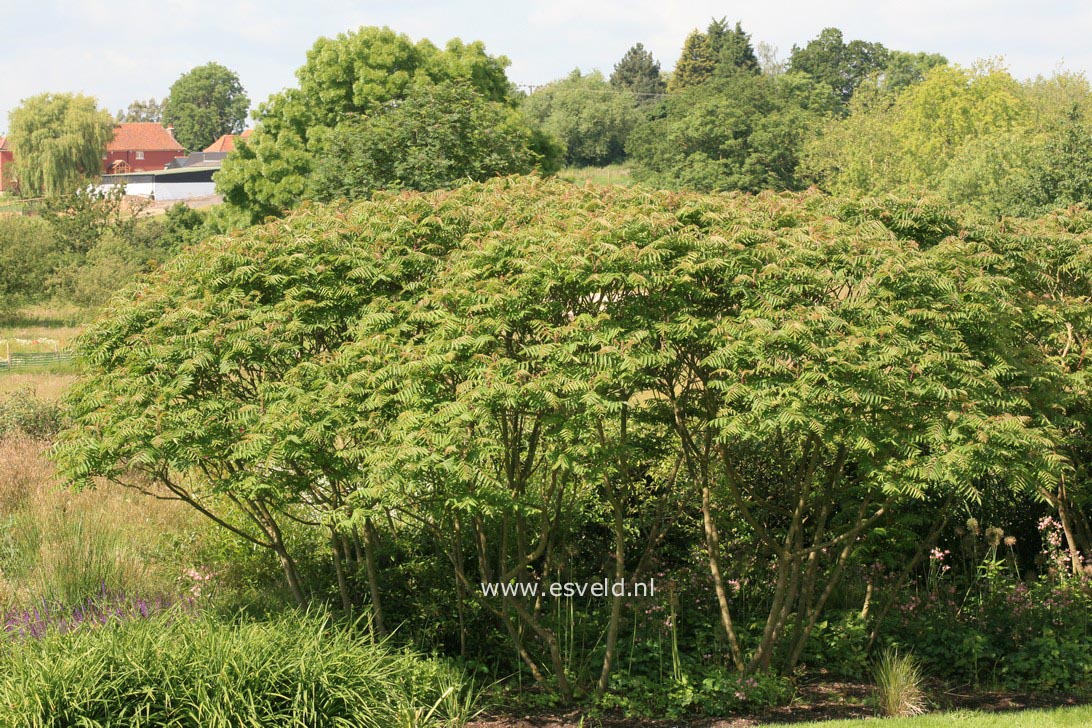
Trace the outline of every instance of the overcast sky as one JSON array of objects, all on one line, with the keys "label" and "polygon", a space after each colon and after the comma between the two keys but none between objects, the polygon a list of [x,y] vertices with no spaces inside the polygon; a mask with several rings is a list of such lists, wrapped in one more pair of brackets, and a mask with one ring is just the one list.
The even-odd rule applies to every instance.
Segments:
[{"label": "overcast sky", "polygon": [[1003,56],[1013,74],[1021,78],[1050,73],[1060,66],[1085,73],[1092,67],[1092,5],[1073,1],[1018,2],[1013,0],[807,1],[726,2],[650,0],[569,0],[490,2],[471,0],[387,0],[383,2],[335,0],[0,0],[4,31],[0,52],[0,129],[6,128],[8,111],[26,97],[48,91],[77,91],[96,96],[111,113],[137,98],[162,97],[179,74],[213,59],[236,71],[254,104],[295,81],[294,72],[317,37],[334,35],[364,25],[387,25],[416,39],[426,37],[441,45],[450,37],[484,41],[489,52],[510,58],[509,78],[519,84],[540,84],[559,77],[576,67],[609,71],[629,46],[642,41],[669,71],[688,32],[716,16],[741,21],[754,42],[765,41],[777,46],[783,56],[830,25],[841,28],[847,39],[878,41],[893,49],[938,52],[963,65],[981,58]]}]

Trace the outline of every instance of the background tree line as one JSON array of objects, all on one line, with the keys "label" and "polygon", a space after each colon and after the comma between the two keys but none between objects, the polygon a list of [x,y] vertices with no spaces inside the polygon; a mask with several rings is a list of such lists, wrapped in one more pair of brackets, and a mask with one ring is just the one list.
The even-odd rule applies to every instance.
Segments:
[{"label": "background tree line", "polygon": [[[387,28],[366,28],[317,41],[297,73],[298,86],[274,95],[255,110],[256,134],[228,159],[217,179],[233,219],[243,225],[281,214],[307,200],[357,199],[380,189],[430,190],[497,175],[625,163],[635,180],[656,187],[715,191],[801,190],[813,185],[841,195],[930,194],[990,215],[1027,215],[1089,199],[1088,82],[1081,74],[1063,73],[1026,82],[1014,80],[997,61],[968,68],[952,66],[939,54],[888,49],[882,43],[846,39],[837,28],[828,28],[781,60],[770,46],[756,45],[741,25],[722,18],[688,35],[670,74],[639,42],[628,50],[608,75],[578,70],[529,94],[518,93],[506,76],[507,58],[490,56],[480,43],[414,41]],[[86,97],[49,94],[29,100],[12,114],[10,138],[17,158],[25,160],[22,183],[27,195],[53,194],[96,172],[95,161],[109,135],[109,118]],[[169,122],[186,148],[200,149],[221,134],[241,131],[249,102],[234,72],[211,62],[181,75],[164,100],[136,100],[120,118]]]},{"label": "background tree line", "polygon": [[[1030,214],[1088,199],[1086,123],[1089,86],[1083,75],[1063,73],[1020,83],[995,62],[967,69],[949,65],[941,54],[887,49],[882,43],[846,39],[837,28],[828,28],[781,60],[770,46],[755,46],[742,25],[716,19],[687,37],[672,73],[662,73],[659,62],[639,43],[630,48],[609,75],[578,70],[529,94],[516,93],[502,73],[507,59],[488,57],[480,45],[454,42],[442,51],[425,41],[416,44],[388,29],[367,29],[318,42],[298,72],[299,87],[274,96],[255,113],[260,133],[226,164],[218,180],[230,206],[249,222],[280,214],[308,199],[359,198],[383,188],[430,190],[465,179],[538,169],[626,164],[635,180],[656,187],[713,191],[801,190],[813,185],[838,194],[866,195],[893,192],[934,195],[990,215]],[[417,125],[430,129],[435,139],[459,140],[460,159],[441,158],[445,175],[420,163],[436,156],[419,134],[394,132]],[[447,83],[474,89],[461,97],[462,122],[444,106],[422,107],[428,87]],[[506,130],[519,127],[526,152],[521,159]],[[369,76],[376,81],[349,92],[344,79]],[[418,111],[412,122],[398,107],[411,96]],[[502,104],[511,112],[484,114],[474,104]],[[348,182],[324,171],[345,169]]]}]

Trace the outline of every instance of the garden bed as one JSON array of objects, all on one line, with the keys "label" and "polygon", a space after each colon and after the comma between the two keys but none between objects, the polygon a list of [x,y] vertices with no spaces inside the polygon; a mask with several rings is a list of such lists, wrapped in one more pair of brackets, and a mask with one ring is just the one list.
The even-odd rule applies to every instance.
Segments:
[{"label": "garden bed", "polygon": [[[469,728],[578,728],[584,716],[583,728],[671,728],[682,726],[697,728],[740,728],[778,723],[799,723],[817,721],[874,718],[877,714],[871,702],[873,687],[865,682],[823,681],[798,685],[797,694],[790,705],[763,710],[754,714],[717,718],[697,718],[658,720],[607,715],[589,718],[580,710],[533,713],[494,712],[471,724]],[[947,686],[936,683],[929,685],[929,701],[937,712],[968,710],[990,713],[1006,713],[1024,710],[1069,707],[1089,704],[1089,697],[1075,694],[1041,694],[983,690]]]}]

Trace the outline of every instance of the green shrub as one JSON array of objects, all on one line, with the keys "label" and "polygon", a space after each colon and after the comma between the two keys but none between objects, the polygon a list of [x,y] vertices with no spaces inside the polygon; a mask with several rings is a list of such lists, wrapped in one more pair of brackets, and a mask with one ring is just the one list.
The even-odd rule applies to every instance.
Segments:
[{"label": "green shrub", "polygon": [[[1092,580],[1068,573],[1068,554],[1061,545],[1060,525],[1048,516],[1040,520],[1044,548],[1040,556],[1044,563],[1057,565],[1034,580],[1020,580],[1011,564],[1006,564],[993,548],[979,566],[977,578],[953,577],[933,566],[930,576],[896,606],[893,619],[885,627],[885,635],[897,645],[911,645],[933,675],[952,681],[995,685],[1019,691],[1052,692],[1076,690],[1092,681]],[[936,550],[933,563],[942,565],[949,552]]]},{"label": "green shrub", "polygon": [[682,671],[677,678],[665,674],[661,677],[645,674],[638,670],[626,672],[620,671],[612,675],[610,689],[599,702],[600,707],[619,711],[628,717],[676,718],[696,715],[717,716],[740,712],[756,711],[773,706],[786,704],[792,697],[792,684],[787,678],[767,673],[744,675],[724,666],[703,664],[692,658],[684,657],[682,661]]},{"label": "green shrub", "polygon": [[471,715],[474,698],[460,674],[438,663],[376,645],[347,628],[335,626],[324,616],[291,614],[266,623],[227,624],[207,617],[172,612],[156,617],[11,642],[0,653],[0,725],[43,726],[95,725],[223,727],[245,725],[348,725],[369,727],[462,725]]},{"label": "green shrub", "polygon": [[37,218],[5,215],[0,215],[0,314],[9,315],[21,305],[42,300],[46,293],[46,281],[51,271],[51,266],[57,252],[57,241],[49,225]]},{"label": "green shrub", "polygon": [[60,423],[59,405],[54,401],[41,399],[31,390],[24,390],[0,395],[0,435],[21,434],[36,438],[49,438],[58,431]]},{"label": "green shrub", "polygon": [[869,633],[867,622],[862,618],[859,610],[832,610],[825,618],[817,622],[804,656],[804,663],[811,667],[821,668],[829,673],[844,677],[856,678],[866,676],[868,672],[867,648]]}]

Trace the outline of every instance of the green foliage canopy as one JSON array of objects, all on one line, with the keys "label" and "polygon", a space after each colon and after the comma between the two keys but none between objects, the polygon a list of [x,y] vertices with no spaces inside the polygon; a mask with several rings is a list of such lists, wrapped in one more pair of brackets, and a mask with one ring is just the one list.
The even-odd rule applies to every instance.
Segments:
[{"label": "green foliage canopy", "polygon": [[790,57],[790,70],[809,74],[817,81],[830,87],[842,104],[847,104],[858,87],[869,77],[879,74],[888,64],[889,52],[882,44],[857,40],[845,44],[842,32],[836,28],[826,28],[814,39],[810,41],[802,48],[794,45]]},{"label": "green foliage canopy", "polygon": [[639,101],[651,101],[654,96],[665,93],[666,85],[661,75],[660,65],[642,43],[637,43],[628,50],[615,66],[609,80],[614,88],[628,91],[636,95]]},{"label": "green foliage canopy", "polygon": [[758,73],[760,69],[758,60],[748,35],[738,21],[733,29],[724,18],[712,20],[704,33],[696,30],[687,37],[667,90],[674,93],[703,83],[717,76],[726,76],[738,72]]},{"label": "green foliage canopy", "polygon": [[716,58],[715,74],[726,75],[740,71],[755,73],[760,71],[758,60],[751,42],[751,36],[743,30],[740,21],[732,29],[724,18],[712,20],[706,31],[709,42],[709,46]]},{"label": "green foliage canopy", "polygon": [[630,132],[642,118],[636,99],[629,91],[615,89],[597,70],[583,75],[577,68],[566,78],[546,85],[525,99],[522,108],[533,125],[543,133],[560,141],[565,150],[565,162],[572,166],[605,165],[621,161],[625,153],[625,145]]},{"label": "green foliage canopy", "polygon": [[466,83],[449,83],[413,88],[397,106],[386,106],[367,116],[342,122],[329,134],[323,155],[316,163],[308,196],[320,200],[366,198],[379,189],[428,191],[510,174],[529,173],[542,158],[533,149],[533,132],[520,112],[505,104],[488,100]]},{"label": "green foliage canopy", "polygon": [[[751,197],[585,187],[549,180],[508,178],[427,195],[381,195],[346,209],[314,208],[235,236],[202,242],[115,300],[115,311],[92,327],[80,345],[89,371],[66,396],[70,424],[55,448],[61,471],[76,483],[101,475],[125,482],[136,471],[280,557],[290,582],[294,562],[277,528],[286,517],[338,531],[384,513],[450,555],[458,583],[538,579],[567,568],[561,538],[613,513],[616,573],[627,574],[643,533],[627,534],[626,517],[653,508],[645,492],[668,505],[701,502],[692,527],[703,534],[711,574],[723,597],[717,532],[732,531],[768,556],[775,575],[760,637],[741,644],[731,603],[718,597],[717,609],[737,666],[791,672],[858,539],[868,538],[903,503],[977,498],[984,480],[1032,493],[1051,492],[1062,470],[1067,419],[1087,392],[1083,377],[1064,373],[1079,355],[1063,341],[1089,332],[1083,310],[1039,302],[1049,279],[1030,266],[1070,266],[1088,251],[1084,234],[967,228],[941,207],[890,200],[842,203],[817,194]],[[536,636],[524,660],[550,662],[567,694],[557,635],[526,598],[472,596],[502,621],[511,617]],[[1038,256],[1049,239],[1069,251],[1054,263]]]},{"label": "green foliage canopy", "polygon": [[698,85],[710,79],[716,66],[716,57],[710,45],[708,36],[695,29],[686,38],[678,60],[677,60],[668,85],[668,91],[675,93],[690,87]]},{"label": "green foliage canopy", "polygon": [[807,185],[798,172],[797,165],[810,129],[824,120],[829,105],[825,90],[799,74],[784,74],[776,77],[747,73],[740,73],[717,79],[669,96],[655,116],[632,132],[627,147],[636,179],[656,186],[705,190],[732,190],[799,189]]},{"label": "green foliage canopy", "polygon": [[834,122],[810,144],[807,154],[809,168],[823,178],[828,189],[839,194],[854,192],[869,194],[912,189],[927,189],[937,184],[963,146],[975,140],[1027,130],[1032,120],[1031,107],[1021,86],[1004,70],[996,66],[986,65],[970,69],[953,66],[938,66],[929,71],[923,81],[910,87],[895,98],[877,89],[857,95],[851,104],[851,112],[846,119]]},{"label": "green foliage canopy", "polygon": [[118,122],[148,122],[161,123],[163,119],[163,112],[166,100],[160,101],[153,97],[146,100],[135,99],[125,110],[119,110],[116,116]]},{"label": "green foliage canopy", "polygon": [[466,81],[489,101],[506,102],[510,89],[504,70],[509,60],[488,55],[480,41],[467,44],[453,38],[442,51],[426,39],[416,43],[388,28],[363,27],[356,31],[340,34],[335,38],[320,38],[308,52],[306,62],[297,71],[299,86],[271,96],[256,112],[258,126],[251,138],[226,159],[215,180],[229,205],[243,212],[253,221],[280,214],[298,204],[306,195],[314,159],[321,156],[331,130],[353,115],[373,113],[385,104],[403,99],[412,87],[449,81]]},{"label": "green foliage canopy", "polygon": [[43,299],[47,291],[46,285],[57,251],[56,240],[49,225],[38,218],[18,216],[0,216],[0,314],[11,314],[21,305]]},{"label": "green foliage canopy", "polygon": [[1074,104],[1062,119],[1046,133],[1040,154],[1031,165],[1026,193],[1026,203],[1032,210],[1083,203],[1092,205],[1092,127],[1078,105]]},{"label": "green foliage canopy", "polygon": [[219,63],[210,62],[182,74],[172,85],[163,105],[162,118],[164,123],[173,124],[175,136],[185,149],[192,151],[204,149],[222,135],[242,132],[250,102],[237,74]]},{"label": "green foliage canopy", "polygon": [[113,137],[114,122],[109,113],[99,108],[94,98],[78,94],[46,93],[26,99],[10,112],[8,139],[15,158],[16,172],[21,193],[27,196],[54,196],[68,192],[91,177],[101,174],[103,157],[106,146]]}]

